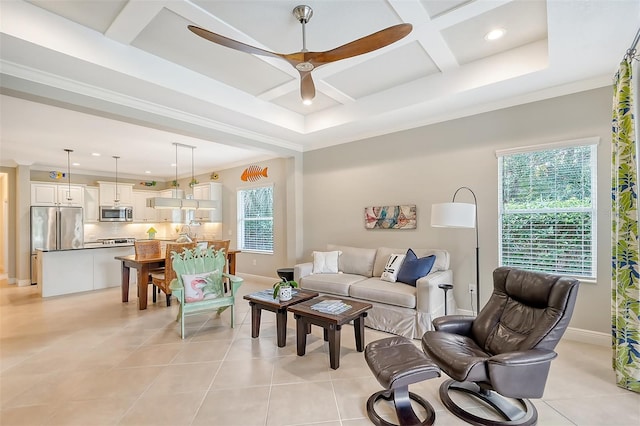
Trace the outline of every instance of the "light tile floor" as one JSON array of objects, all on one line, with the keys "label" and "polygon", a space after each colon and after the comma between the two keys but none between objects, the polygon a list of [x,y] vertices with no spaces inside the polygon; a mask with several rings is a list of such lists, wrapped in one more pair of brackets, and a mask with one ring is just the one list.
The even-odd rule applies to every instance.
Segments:
[{"label": "light tile floor", "polygon": [[[362,353],[355,351],[352,328],[343,328],[340,369],[330,370],[326,344],[319,329],[314,326],[305,357],[297,357],[295,349],[295,322],[289,319],[286,348],[278,348],[275,339],[275,315],[263,312],[260,338],[250,338],[251,319],[248,305],[241,295],[261,289],[265,286],[247,279],[236,302],[236,328],[231,330],[228,311],[220,315],[199,315],[188,318],[187,337],[181,341],[176,320],[177,306],[166,307],[163,297],[143,311],[138,310],[133,288],[128,303],[120,303],[120,288],[41,300],[35,287],[14,287],[0,282],[0,425],[296,425],[349,426],[370,425],[365,409],[367,397],[381,388],[367,366]],[[539,410],[539,425],[640,425],[640,395],[615,387],[609,348],[564,341],[558,347],[559,357],[553,362],[544,398],[533,401]],[[428,399],[436,409],[436,425],[464,424],[445,411],[437,396],[441,378],[410,386],[411,390]],[[366,342],[388,336],[384,333],[365,329]],[[461,398],[461,402],[481,413],[483,409]],[[391,415],[390,407],[381,404],[380,411]]]}]

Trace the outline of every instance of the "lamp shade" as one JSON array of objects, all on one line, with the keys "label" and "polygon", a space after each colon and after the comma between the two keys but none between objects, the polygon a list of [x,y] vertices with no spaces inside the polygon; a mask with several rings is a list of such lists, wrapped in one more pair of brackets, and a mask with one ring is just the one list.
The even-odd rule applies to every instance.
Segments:
[{"label": "lamp shade", "polygon": [[450,202],[452,203],[442,203],[432,205],[431,218],[431,226],[436,227],[465,228],[475,228],[476,224],[476,208],[475,204]]}]

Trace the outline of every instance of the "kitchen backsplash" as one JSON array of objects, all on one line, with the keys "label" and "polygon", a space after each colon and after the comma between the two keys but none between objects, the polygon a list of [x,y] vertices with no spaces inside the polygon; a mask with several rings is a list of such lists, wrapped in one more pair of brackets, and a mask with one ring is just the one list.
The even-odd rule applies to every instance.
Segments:
[{"label": "kitchen backsplash", "polygon": [[[180,229],[186,225],[174,223],[115,223],[90,223],[84,225],[84,236],[85,242],[93,242],[99,239],[112,238],[126,238],[147,239],[148,235],[147,231],[153,226],[157,232],[154,238],[161,239],[177,239]],[[222,223],[204,223],[199,225],[190,225],[186,230],[190,229],[190,236],[206,240],[213,240],[222,239]]]}]

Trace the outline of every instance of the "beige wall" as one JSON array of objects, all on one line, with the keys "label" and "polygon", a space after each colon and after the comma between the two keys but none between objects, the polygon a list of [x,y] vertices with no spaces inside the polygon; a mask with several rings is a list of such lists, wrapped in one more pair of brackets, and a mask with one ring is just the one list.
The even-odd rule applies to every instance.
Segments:
[{"label": "beige wall", "polygon": [[[77,173],[72,170],[70,178],[71,184],[75,184],[93,186],[98,186],[98,181],[109,182],[115,182],[115,176],[99,176]],[[156,186],[148,187],[140,185],[140,182],[147,179],[133,179],[118,177],[118,183],[126,183],[135,184],[134,189],[139,190],[160,190],[169,188],[170,182],[166,182],[158,181]],[[66,184],[68,181],[66,177],[59,179],[50,179],[50,171],[34,170],[30,170],[30,177],[31,181],[39,181],[51,183]],[[60,170],[65,173],[67,171],[62,170]]]},{"label": "beige wall", "polygon": [[[325,248],[328,242],[365,247],[439,247],[451,251],[456,301],[462,309],[470,309],[468,283],[475,283],[475,234],[473,230],[430,228],[430,208],[433,203],[448,202],[458,187],[467,186],[475,190],[478,200],[482,304],[488,299],[492,285],[491,273],[498,264],[498,218],[497,214],[498,184],[496,150],[595,136],[602,138],[598,150],[598,274],[596,283],[585,283],[581,287],[571,327],[606,333],[610,330],[609,204],[611,92],[609,87],[528,104],[306,153],[304,157],[304,225],[303,260],[309,260],[311,251]],[[363,210],[367,205],[417,204],[418,225],[416,230],[364,230]],[[457,201],[473,202],[469,192],[459,192]]]}]

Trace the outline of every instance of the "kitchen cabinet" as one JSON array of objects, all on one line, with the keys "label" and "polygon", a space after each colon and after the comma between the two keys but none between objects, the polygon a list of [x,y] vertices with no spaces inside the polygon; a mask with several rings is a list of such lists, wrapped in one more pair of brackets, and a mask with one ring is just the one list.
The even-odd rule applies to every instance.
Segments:
[{"label": "kitchen cabinet", "polygon": [[[158,209],[157,212],[159,212],[158,217],[159,221],[165,222],[178,223],[182,223],[184,220],[183,210],[177,209]],[[178,189],[169,189],[167,190],[159,191],[158,196],[165,198],[178,198],[180,199],[184,197],[183,191]]]},{"label": "kitchen cabinet", "polygon": [[[93,250],[93,290],[113,287],[121,286],[121,262],[115,259],[116,256],[127,256],[135,253],[134,247],[113,247],[115,248],[99,249]],[[137,281],[137,274],[130,274],[130,287],[136,288],[134,283]]]},{"label": "kitchen cabinet", "polygon": [[56,184],[54,183],[31,183],[31,205],[36,206],[57,206],[59,205],[84,207],[84,186],[80,185]]},{"label": "kitchen cabinet", "polygon": [[199,184],[194,186],[193,189],[194,198],[200,200],[214,200],[218,202],[218,207],[214,210],[195,210],[193,219],[200,222],[222,222],[222,183],[206,183],[204,184]]},{"label": "kitchen cabinet", "polygon": [[118,183],[116,188],[116,184],[111,182],[99,182],[99,199],[100,205],[107,206],[112,206],[115,204],[116,194],[116,189],[119,200],[118,205],[125,206],[133,206],[133,184]]},{"label": "kitchen cabinet", "polygon": [[158,196],[158,191],[151,191],[133,190],[133,222],[158,222],[158,213],[160,210],[148,207],[146,203],[147,198],[152,198]]},{"label": "kitchen cabinet", "polygon": [[[37,250],[37,271],[38,289],[42,297],[56,296],[120,286],[121,282],[121,262],[115,259],[116,256],[134,255],[134,247],[130,246],[124,247],[110,247],[106,246],[97,248],[70,250],[47,251]],[[136,274],[131,274],[130,283],[135,289]]]},{"label": "kitchen cabinet", "polygon": [[85,187],[84,200],[84,211],[83,211],[85,223],[95,223],[99,222],[99,189],[96,187]]}]

